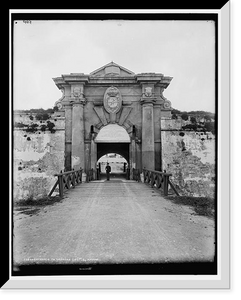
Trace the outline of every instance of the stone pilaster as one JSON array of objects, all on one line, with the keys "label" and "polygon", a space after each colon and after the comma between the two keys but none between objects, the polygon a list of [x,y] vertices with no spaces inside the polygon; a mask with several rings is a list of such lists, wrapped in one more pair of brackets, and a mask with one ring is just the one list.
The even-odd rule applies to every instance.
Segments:
[{"label": "stone pilaster", "polygon": [[150,169],[154,170],[155,168],[155,153],[154,134],[154,121],[153,104],[156,100],[153,98],[149,98],[147,99],[143,98],[141,99],[142,109],[142,167],[148,169]]},{"label": "stone pilaster", "polygon": [[135,138],[132,138],[131,141],[129,148],[130,146],[130,178],[133,179],[133,168],[136,168],[136,143]]},{"label": "stone pilaster", "polygon": [[155,170],[160,171],[162,170],[162,157],[161,159],[162,154],[161,135],[161,105],[158,105],[156,104],[155,103],[153,113],[154,111],[154,134],[155,152]]},{"label": "stone pilaster", "polygon": [[155,93],[155,86],[162,78],[163,74],[144,73],[137,76],[137,82],[141,83],[142,91],[142,96],[140,101],[142,106],[142,139],[141,143],[142,147],[141,146],[142,158],[142,168],[145,168],[155,170],[155,142],[154,111],[153,106],[157,99]]},{"label": "stone pilaster", "polygon": [[90,168],[94,170],[94,179],[97,179],[96,175],[96,171],[97,157],[97,145],[94,140],[94,136],[92,136],[91,139],[91,155],[90,159],[91,161]]},{"label": "stone pilaster", "polygon": [[85,170],[85,153],[84,132],[84,109],[85,99],[83,98],[81,99],[77,99],[74,101],[72,101],[72,107],[73,105],[72,112],[72,168],[77,169],[81,168]]},{"label": "stone pilaster", "polygon": [[67,101],[63,103],[63,107],[65,112],[65,165],[65,171],[67,171],[71,170],[71,165],[72,165],[71,161],[72,153],[72,105],[68,102]]}]

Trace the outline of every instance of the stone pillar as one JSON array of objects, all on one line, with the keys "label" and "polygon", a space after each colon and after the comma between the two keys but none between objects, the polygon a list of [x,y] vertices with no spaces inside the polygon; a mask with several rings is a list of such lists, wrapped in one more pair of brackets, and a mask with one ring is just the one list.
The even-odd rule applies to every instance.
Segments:
[{"label": "stone pillar", "polygon": [[72,105],[69,103],[67,102],[63,104],[63,105],[65,112],[65,164],[64,162],[65,167],[65,171],[70,171],[72,163],[71,164],[72,158],[71,160],[72,156]]},{"label": "stone pillar", "polygon": [[84,108],[85,100],[83,99],[76,100],[73,102],[72,115],[72,168],[77,169],[81,167],[84,171],[85,169],[85,153],[84,132]]},{"label": "stone pillar", "polygon": [[141,155],[142,157],[141,152],[141,142],[139,141],[137,142],[136,143],[136,168],[140,170],[141,172],[142,168],[142,159]]},{"label": "stone pillar", "polygon": [[159,105],[155,104],[154,107],[154,134],[155,152],[155,170],[160,171],[161,171],[162,168],[161,163],[161,149],[162,151],[161,142],[161,105]]},{"label": "stone pillar", "polygon": [[129,161],[130,175],[130,179],[133,179],[133,168],[136,168],[136,145],[135,138],[132,137],[131,142],[129,146],[130,152]]},{"label": "stone pillar", "polygon": [[86,140],[85,143],[85,172],[86,172],[91,169],[91,140]]},{"label": "stone pillar", "polygon": [[143,98],[141,99],[142,109],[142,168],[145,168],[154,170],[155,168],[155,154],[154,135],[154,121],[153,104],[155,100],[156,99],[152,98],[147,99]]},{"label": "stone pillar", "polygon": [[142,147],[141,146],[142,158],[142,168],[150,169],[155,171],[155,141],[154,118],[153,104],[157,101],[155,94],[155,87],[156,83],[160,81],[163,75],[159,74],[145,73],[137,76],[137,81],[141,84],[142,88],[142,96],[140,100],[142,107],[142,139],[141,143]]},{"label": "stone pillar", "polygon": [[91,161],[91,165],[90,168],[94,170],[94,179],[97,179],[96,169],[97,159],[97,145],[94,140],[94,137],[92,137],[91,140],[91,159],[90,157]]},{"label": "stone pillar", "polygon": [[54,81],[58,88],[63,92],[62,96],[56,104],[56,105],[61,106],[62,104],[65,111],[65,123],[66,121],[65,130],[65,169],[69,171],[72,167],[76,169],[80,167],[85,168],[85,159],[84,130],[84,121],[83,108],[85,103],[84,92],[84,85],[89,82],[89,76],[82,73],[70,73],[72,74],[63,75],[60,77],[53,78]]}]

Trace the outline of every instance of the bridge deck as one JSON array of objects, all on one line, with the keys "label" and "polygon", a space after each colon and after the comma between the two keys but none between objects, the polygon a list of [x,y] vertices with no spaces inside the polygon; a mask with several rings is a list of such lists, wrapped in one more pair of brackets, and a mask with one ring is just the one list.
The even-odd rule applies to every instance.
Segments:
[{"label": "bridge deck", "polygon": [[84,183],[67,192],[63,200],[52,205],[42,207],[38,213],[31,216],[17,213],[14,220],[14,259],[16,263],[46,262],[51,263],[105,263],[166,262],[206,260],[212,261],[214,253],[214,221],[203,216],[196,215],[192,209],[186,206],[178,205],[161,197],[159,192],[143,184],[119,178],[112,178],[109,182],[102,180],[98,182]]}]

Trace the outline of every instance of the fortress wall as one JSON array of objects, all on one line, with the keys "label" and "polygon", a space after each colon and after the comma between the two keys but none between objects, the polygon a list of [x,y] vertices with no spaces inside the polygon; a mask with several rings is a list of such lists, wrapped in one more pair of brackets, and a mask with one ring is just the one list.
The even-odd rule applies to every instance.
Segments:
[{"label": "fortress wall", "polygon": [[44,132],[40,129],[42,125],[47,124],[47,120],[42,122],[34,120],[28,122],[28,118],[24,115],[22,120],[18,118],[18,122],[24,121],[23,124],[29,125],[34,124],[38,125],[36,132],[27,132],[26,127],[20,128],[15,128],[13,134],[13,199],[16,201],[27,199],[38,199],[47,196],[57,179],[54,175],[64,169],[64,146],[65,142],[64,119],[62,118],[57,119],[51,118],[48,121],[54,124],[54,129],[51,133],[47,128]]},{"label": "fortress wall", "polygon": [[171,120],[168,122],[162,122],[162,153],[163,169],[172,174],[171,180],[176,185],[180,187],[180,192],[183,194],[193,196],[201,196],[214,197],[215,189],[215,163],[216,159],[215,152],[215,136],[211,133],[188,131],[182,131],[179,127],[179,121]]}]

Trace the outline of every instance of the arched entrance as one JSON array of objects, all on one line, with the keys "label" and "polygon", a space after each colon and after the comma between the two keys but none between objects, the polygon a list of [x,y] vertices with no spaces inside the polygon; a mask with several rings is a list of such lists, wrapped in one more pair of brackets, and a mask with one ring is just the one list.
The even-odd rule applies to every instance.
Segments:
[{"label": "arched entrance", "polygon": [[121,126],[117,124],[110,124],[101,128],[95,139],[95,142],[98,143],[130,143],[130,137],[126,130]]},{"label": "arched entrance", "polygon": [[106,171],[107,162],[111,168],[111,179],[119,179],[123,178],[126,179],[127,173],[128,163],[126,159],[122,156],[120,154],[114,153],[109,153],[102,156],[98,159],[97,163],[99,174],[98,179],[106,179]]},{"label": "arched entrance", "polygon": [[115,153],[121,155],[127,162],[127,164],[129,164],[130,158],[130,146],[131,140],[129,135],[125,129],[121,126],[117,124],[110,124],[101,128],[101,129],[93,141],[95,143],[96,147],[96,155],[95,159],[92,155],[92,159],[94,159],[96,163],[92,163],[92,167],[96,166],[97,162],[102,156],[107,154],[110,153]]},{"label": "arched entrance", "polygon": [[104,155],[110,153],[116,153],[124,157],[129,164],[129,143],[97,143],[97,160],[98,160]]}]

